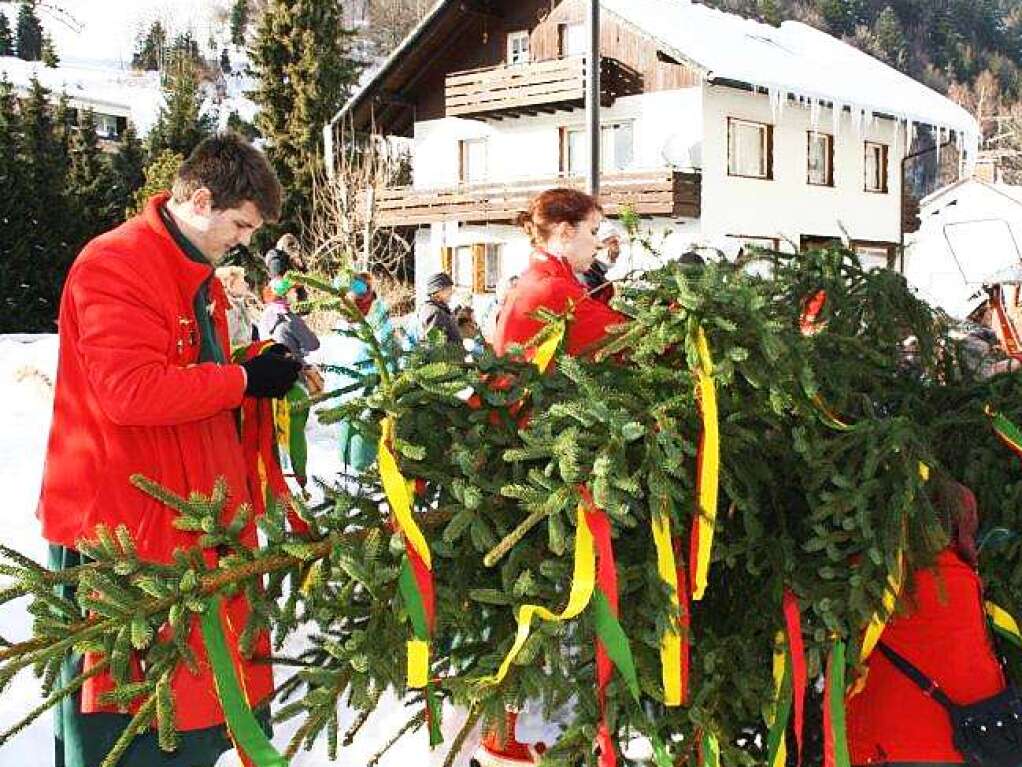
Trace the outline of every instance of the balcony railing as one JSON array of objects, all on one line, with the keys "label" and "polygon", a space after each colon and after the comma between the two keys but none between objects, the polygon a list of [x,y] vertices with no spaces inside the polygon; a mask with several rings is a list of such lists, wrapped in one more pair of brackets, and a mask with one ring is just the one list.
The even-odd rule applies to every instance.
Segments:
[{"label": "balcony railing", "polygon": [[[556,176],[510,183],[465,185],[434,189],[392,188],[379,191],[375,197],[376,219],[380,226],[413,226],[445,221],[457,221],[467,223],[504,223],[512,221],[534,195],[545,189],[561,186],[583,188],[586,182],[580,178]],[[701,209],[701,175],[697,173],[684,173],[667,170],[655,170],[643,172],[607,174],[602,177],[600,198],[606,215],[617,216],[627,209],[640,216],[658,216],[699,218]]]},{"label": "balcony railing", "polygon": [[[451,73],[446,76],[446,116],[460,116],[496,118],[568,109],[584,106],[586,83],[586,56],[573,56],[564,58],[516,65],[504,65]],[[601,101],[603,106],[610,106],[616,97],[641,92],[641,76],[613,59],[603,58],[601,62]]]}]

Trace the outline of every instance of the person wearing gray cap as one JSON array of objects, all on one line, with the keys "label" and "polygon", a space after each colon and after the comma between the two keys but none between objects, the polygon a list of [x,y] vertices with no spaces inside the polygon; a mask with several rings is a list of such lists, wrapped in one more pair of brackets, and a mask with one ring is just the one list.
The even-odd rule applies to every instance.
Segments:
[{"label": "person wearing gray cap", "polygon": [[428,297],[420,312],[420,335],[423,339],[434,329],[439,329],[443,334],[446,341],[460,346],[462,342],[461,336],[449,305],[453,292],[454,283],[449,275],[444,272],[439,272],[430,276],[426,282],[426,290]]}]

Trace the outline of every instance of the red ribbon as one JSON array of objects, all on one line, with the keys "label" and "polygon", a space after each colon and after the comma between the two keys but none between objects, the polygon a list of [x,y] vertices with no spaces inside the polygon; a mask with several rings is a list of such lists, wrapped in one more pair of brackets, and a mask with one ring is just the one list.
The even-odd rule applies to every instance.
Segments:
[{"label": "red ribbon", "polygon": [[673,542],[676,559],[676,567],[677,589],[681,608],[680,623],[682,632],[680,650],[681,688],[681,705],[687,705],[689,698],[690,666],[691,660],[691,602],[687,578],[686,568],[682,554],[682,541],[680,536],[675,536]]},{"label": "red ribbon", "polygon": [[803,752],[804,738],[805,698],[808,680],[804,641],[801,626],[800,609],[797,597],[791,589],[785,589],[783,607],[792,666],[792,683],[794,722],[797,745],[797,764],[801,765]]}]

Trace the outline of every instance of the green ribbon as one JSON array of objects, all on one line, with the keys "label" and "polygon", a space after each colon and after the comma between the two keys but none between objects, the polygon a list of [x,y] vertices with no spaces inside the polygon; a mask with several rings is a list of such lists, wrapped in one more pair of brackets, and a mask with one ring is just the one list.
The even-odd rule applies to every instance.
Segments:
[{"label": "green ribbon", "polygon": [[846,653],[844,641],[837,641],[833,648],[830,660],[830,678],[829,697],[827,704],[831,727],[833,751],[833,767],[850,767],[850,759],[847,742],[846,715],[844,700],[846,685]]},{"label": "green ribbon", "polygon": [[258,767],[287,767],[289,761],[278,753],[259,724],[241,690],[236,671],[228,649],[220,617],[222,599],[218,594],[209,599],[201,618],[201,628],[207,653],[214,675],[217,693],[221,703],[229,730],[238,748]]},{"label": "green ribbon", "polygon": [[409,561],[406,554],[403,560],[399,578],[399,590],[411,621],[414,635],[422,641],[429,641],[430,635],[425,609],[421,595]]},{"label": "green ribbon", "polygon": [[594,618],[596,633],[606,649],[608,655],[617,670],[625,680],[634,699],[639,702],[640,690],[634,660],[628,639],[617,617],[613,615],[608,601],[603,592],[598,590],[593,596]]},{"label": "green ribbon", "polygon": [[785,651],[785,658],[784,673],[774,718],[768,737],[768,766],[773,767],[777,758],[778,751],[785,743],[786,733],[791,713],[793,696],[792,691],[793,682],[792,659],[789,645]]}]

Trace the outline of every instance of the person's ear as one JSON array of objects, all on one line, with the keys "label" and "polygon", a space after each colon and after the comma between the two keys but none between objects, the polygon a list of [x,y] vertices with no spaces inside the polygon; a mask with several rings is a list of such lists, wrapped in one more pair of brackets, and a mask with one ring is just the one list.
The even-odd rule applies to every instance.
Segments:
[{"label": "person's ear", "polygon": [[200,187],[191,195],[191,202],[195,213],[202,216],[209,216],[212,211],[212,195],[210,191],[207,187]]},{"label": "person's ear", "polygon": [[562,242],[569,242],[575,237],[577,228],[569,222],[560,222],[557,226],[556,230]]}]

